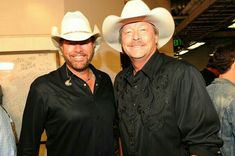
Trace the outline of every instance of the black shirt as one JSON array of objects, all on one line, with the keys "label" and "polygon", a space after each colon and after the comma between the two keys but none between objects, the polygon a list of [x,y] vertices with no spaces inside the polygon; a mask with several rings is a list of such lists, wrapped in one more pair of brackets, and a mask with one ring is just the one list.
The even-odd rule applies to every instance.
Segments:
[{"label": "black shirt", "polygon": [[93,95],[86,83],[82,80],[74,75],[69,70],[69,75],[72,75],[72,86],[66,86],[65,81],[69,78],[66,76],[65,65],[64,65],[57,70],[36,79],[32,84],[29,92],[23,117],[23,121],[19,145],[18,152],[18,156],[38,156],[41,135],[45,127],[45,130],[48,138],[46,143],[48,156],[110,156],[114,155],[113,124],[115,108],[113,90],[111,79],[107,74],[96,69],[91,64],[90,67],[96,77],[96,80]]},{"label": "black shirt", "polygon": [[194,153],[200,156],[209,156],[216,155],[222,144],[222,140],[217,137],[217,133],[219,130],[219,119],[213,106],[203,83],[203,79],[199,72],[192,66],[183,62],[178,61],[172,58],[156,52],[145,65],[142,70],[138,72],[134,77],[132,73],[133,67],[131,66],[125,69],[117,75],[114,86],[118,109],[119,119],[119,125],[124,156],[187,156]]}]

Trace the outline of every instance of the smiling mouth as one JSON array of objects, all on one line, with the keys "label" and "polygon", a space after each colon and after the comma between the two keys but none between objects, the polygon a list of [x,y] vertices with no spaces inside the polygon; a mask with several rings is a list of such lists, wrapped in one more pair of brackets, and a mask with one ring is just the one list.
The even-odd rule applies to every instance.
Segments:
[{"label": "smiling mouth", "polygon": [[141,43],[137,43],[139,42],[130,44],[131,47],[142,47],[144,45]]},{"label": "smiling mouth", "polygon": [[77,61],[85,60],[83,59],[87,56],[85,55],[78,55],[74,57],[73,58]]},{"label": "smiling mouth", "polygon": [[135,48],[141,48],[143,46],[141,45],[133,45],[130,47]]}]

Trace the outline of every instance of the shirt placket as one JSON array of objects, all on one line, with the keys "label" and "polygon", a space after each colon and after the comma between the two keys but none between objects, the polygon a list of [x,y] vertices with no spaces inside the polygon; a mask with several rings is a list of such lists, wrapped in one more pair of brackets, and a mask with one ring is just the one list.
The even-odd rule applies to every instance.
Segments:
[{"label": "shirt placket", "polygon": [[129,144],[131,155],[136,155],[136,143],[137,145],[136,138],[136,123],[138,122],[137,119],[138,111],[137,113],[138,102],[138,98],[139,86],[137,84],[133,84],[135,85],[132,85],[131,90],[132,101],[130,105],[131,105],[132,113],[131,112],[132,116],[131,118],[130,116],[130,123],[131,123],[129,131]]}]

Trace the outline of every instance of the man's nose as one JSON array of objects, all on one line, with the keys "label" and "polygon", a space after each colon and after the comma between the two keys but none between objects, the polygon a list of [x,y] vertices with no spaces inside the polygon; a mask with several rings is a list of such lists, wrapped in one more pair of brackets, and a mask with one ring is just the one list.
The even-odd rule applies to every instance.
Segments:
[{"label": "man's nose", "polygon": [[136,30],[133,34],[133,39],[135,40],[139,40],[140,39],[140,35]]},{"label": "man's nose", "polygon": [[82,45],[77,43],[76,45],[75,43],[75,50],[76,52],[80,52],[82,49]]}]

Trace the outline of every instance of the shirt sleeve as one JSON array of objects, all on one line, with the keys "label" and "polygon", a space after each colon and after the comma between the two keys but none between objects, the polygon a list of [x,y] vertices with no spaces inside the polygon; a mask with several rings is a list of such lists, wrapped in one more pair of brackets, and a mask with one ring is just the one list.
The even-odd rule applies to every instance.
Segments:
[{"label": "shirt sleeve", "polygon": [[4,110],[0,107],[0,156],[16,156],[16,145],[14,135],[11,128],[10,120],[8,116]]},{"label": "shirt sleeve", "polygon": [[182,142],[189,148],[190,154],[195,154],[201,156],[212,156],[216,155],[220,152],[219,149],[222,145],[222,139],[218,138],[217,134],[220,128],[219,118],[218,117],[215,109],[206,90],[202,77],[198,71],[194,67],[190,66],[189,68],[185,68],[180,77],[175,81],[179,82],[177,83],[176,104],[175,110],[176,108],[177,123],[182,135]]},{"label": "shirt sleeve", "polygon": [[39,90],[39,89],[32,85],[29,92],[26,103],[23,115],[22,126],[20,138],[18,148],[18,156],[38,156],[40,144],[41,135],[42,135],[44,129],[45,113],[45,106],[44,108],[45,103],[43,98],[44,98]]},{"label": "shirt sleeve", "polygon": [[232,129],[232,136],[235,136],[235,99],[233,100],[232,101],[230,105],[229,110],[227,113],[228,115],[228,119]]}]

